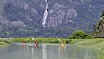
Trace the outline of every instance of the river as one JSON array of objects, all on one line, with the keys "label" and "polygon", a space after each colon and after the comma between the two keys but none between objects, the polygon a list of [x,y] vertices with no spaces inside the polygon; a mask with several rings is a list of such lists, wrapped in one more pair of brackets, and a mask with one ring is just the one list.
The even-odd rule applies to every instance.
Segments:
[{"label": "river", "polygon": [[33,45],[33,43],[28,43],[28,45],[24,47],[20,44],[22,43],[14,43],[16,44],[12,43],[10,46],[6,47],[4,47],[0,48],[0,59],[97,59],[97,55],[96,51],[90,48],[81,48],[74,45],[67,45],[64,47],[60,47],[60,45],[58,44],[39,44],[39,47],[37,48],[36,49]]}]

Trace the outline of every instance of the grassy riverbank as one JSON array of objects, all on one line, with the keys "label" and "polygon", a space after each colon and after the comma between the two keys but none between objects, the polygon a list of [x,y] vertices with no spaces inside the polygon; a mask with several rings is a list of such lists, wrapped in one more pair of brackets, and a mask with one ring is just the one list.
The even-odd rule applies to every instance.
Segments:
[{"label": "grassy riverbank", "polygon": [[104,38],[100,38],[88,39],[74,39],[60,38],[34,38],[34,40],[31,39],[33,38],[14,38],[10,41],[15,42],[24,42],[22,41],[31,42],[35,42],[36,39],[39,43],[60,43],[59,39],[60,40],[62,41],[63,39],[67,44],[71,44],[84,45],[88,45],[86,46],[93,45],[97,44],[95,45],[100,44],[102,45],[103,43],[100,42],[104,42]]},{"label": "grassy riverbank", "polygon": [[[24,42],[22,41],[31,42],[35,42],[36,39],[39,43],[60,43],[59,39],[60,40],[63,40],[67,43],[69,43],[73,40],[62,38],[34,38],[34,40],[31,39],[33,38],[16,38],[12,39],[12,42]],[[29,39],[29,40],[28,41],[28,39]]]},{"label": "grassy riverbank", "polygon": [[0,47],[8,46],[10,42],[8,42],[10,41],[2,38],[0,38],[0,39]]},{"label": "grassy riverbank", "polygon": [[104,55],[103,57],[104,53],[104,38],[98,38],[94,39],[84,39],[82,40],[76,39],[71,42],[71,44],[75,44],[81,46],[85,46],[86,47],[95,49],[97,53],[98,51],[99,55],[99,59],[104,59]]}]

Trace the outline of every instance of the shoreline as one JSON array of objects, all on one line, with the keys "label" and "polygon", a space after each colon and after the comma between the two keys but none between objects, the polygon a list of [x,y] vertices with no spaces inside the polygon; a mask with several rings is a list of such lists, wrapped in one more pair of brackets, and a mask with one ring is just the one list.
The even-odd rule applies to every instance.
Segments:
[{"label": "shoreline", "polygon": [[9,45],[9,43],[4,42],[0,42],[0,47],[10,46]]}]

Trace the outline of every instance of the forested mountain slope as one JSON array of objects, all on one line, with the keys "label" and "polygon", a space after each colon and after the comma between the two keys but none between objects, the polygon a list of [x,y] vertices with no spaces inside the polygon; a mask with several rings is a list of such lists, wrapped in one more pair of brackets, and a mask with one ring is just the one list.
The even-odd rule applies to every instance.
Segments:
[{"label": "forested mountain slope", "polygon": [[87,32],[93,32],[94,28],[93,25],[96,25],[98,21],[98,19],[101,15],[102,10],[104,10],[104,0],[0,0],[1,1],[0,4],[0,37],[67,37],[75,31],[75,30],[82,29]]}]

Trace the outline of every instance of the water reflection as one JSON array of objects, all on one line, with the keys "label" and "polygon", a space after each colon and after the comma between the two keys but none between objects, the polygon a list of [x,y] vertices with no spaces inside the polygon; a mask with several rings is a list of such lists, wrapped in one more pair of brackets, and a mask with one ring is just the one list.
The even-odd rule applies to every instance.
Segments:
[{"label": "water reflection", "polygon": [[34,47],[32,47],[32,59],[34,59]]},{"label": "water reflection", "polygon": [[98,55],[94,49],[84,47],[84,48],[73,45],[71,46],[67,46],[64,48],[62,48],[58,45],[50,45],[46,44],[48,45],[44,44],[41,44],[38,48],[34,48],[34,46],[26,46],[24,47],[16,45],[12,45],[6,48],[0,48],[0,59],[98,59],[97,56]]},{"label": "water reflection", "polygon": [[[68,53],[69,49],[65,47],[64,48],[62,47],[58,47],[58,59],[69,59],[68,55],[70,55]],[[59,57],[62,56],[64,57]]]},{"label": "water reflection", "polygon": [[47,45],[43,45],[43,59],[47,59],[47,49],[46,51]]},{"label": "water reflection", "polygon": [[76,46],[73,47],[72,45],[69,49],[70,49],[69,52],[69,59],[98,59],[97,56],[97,54],[95,50],[94,49],[83,47],[85,48],[80,47],[80,48]]}]

